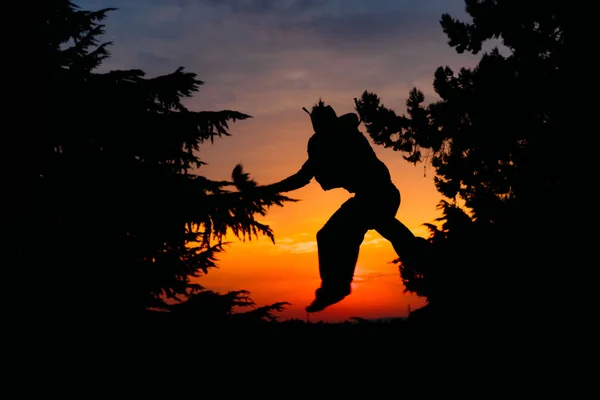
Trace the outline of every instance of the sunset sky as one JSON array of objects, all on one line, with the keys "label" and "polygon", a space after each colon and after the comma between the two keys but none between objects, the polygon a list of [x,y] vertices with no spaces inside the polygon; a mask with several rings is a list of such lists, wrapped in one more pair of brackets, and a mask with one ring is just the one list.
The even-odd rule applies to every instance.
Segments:
[{"label": "sunset sky", "polygon": [[[89,11],[110,6],[120,8],[107,16],[105,40],[113,41],[111,57],[101,70],[139,68],[152,76],[169,73],[181,65],[205,82],[196,96],[185,103],[193,110],[213,110],[230,109],[250,114],[254,118],[231,125],[231,135],[201,148],[201,158],[209,164],[198,172],[212,179],[229,179],[234,166],[239,162],[261,185],[275,182],[297,171],[307,157],[306,142],[312,134],[310,119],[300,108],[312,106],[320,97],[335,108],[339,115],[353,110],[353,99],[366,90],[377,93],[385,105],[402,113],[409,90],[416,86],[425,92],[427,102],[438,99],[432,89],[433,73],[438,66],[469,67],[476,61],[473,56],[459,55],[449,46],[439,23],[442,12],[467,21],[462,0],[109,0],[74,1]],[[221,292],[246,288],[259,306],[285,300],[292,304],[281,318],[307,318],[303,308],[310,303],[319,284],[315,234],[331,215],[350,195],[341,188],[324,193],[315,181],[289,195],[302,201],[270,210],[264,221],[275,230],[276,245],[265,238],[244,243],[231,236],[227,252],[221,256],[218,269],[201,278],[200,283],[209,289]],[[352,295],[340,303],[311,317],[311,321],[341,321],[353,316],[370,318],[406,316],[409,304],[413,310],[425,304],[424,299],[404,293],[397,267],[389,262],[397,257],[390,244],[370,230],[361,249]],[[376,154],[387,164],[402,195],[402,202],[397,217],[417,235],[428,236],[422,223],[431,222],[440,215],[436,207],[441,197],[434,187],[432,168],[405,162],[399,153],[375,145]]]}]

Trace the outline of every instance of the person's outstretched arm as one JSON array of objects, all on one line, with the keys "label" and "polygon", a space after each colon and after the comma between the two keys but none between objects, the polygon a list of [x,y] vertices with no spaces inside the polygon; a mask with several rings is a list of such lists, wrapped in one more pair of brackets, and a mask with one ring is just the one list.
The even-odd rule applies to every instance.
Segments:
[{"label": "person's outstretched arm", "polygon": [[278,193],[291,191],[299,189],[307,185],[315,175],[312,169],[312,164],[310,160],[306,161],[298,172],[279,182],[269,185],[263,186],[262,188]]}]

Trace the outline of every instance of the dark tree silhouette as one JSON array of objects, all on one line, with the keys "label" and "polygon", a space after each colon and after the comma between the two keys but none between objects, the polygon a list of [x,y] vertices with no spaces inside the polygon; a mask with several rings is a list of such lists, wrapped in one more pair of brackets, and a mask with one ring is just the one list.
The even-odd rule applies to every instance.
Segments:
[{"label": "dark tree silhouette", "polygon": [[[236,291],[231,291],[225,294],[221,294],[208,290],[203,290],[193,295],[187,301],[170,305],[169,310],[175,314],[183,315],[193,319],[199,318],[205,322],[209,321],[218,323],[235,322],[247,323],[252,322],[259,323],[263,321],[277,321],[277,316],[276,312],[282,311],[289,303],[285,302],[280,302],[270,305],[256,308],[256,303],[250,298],[250,292],[244,290]],[[249,307],[254,309],[243,312],[236,312],[236,309],[243,309]]]},{"label": "dark tree silhouette", "polygon": [[[103,32],[102,21],[111,8],[92,12],[80,9],[70,1],[54,0],[39,3],[37,25],[43,40],[38,78],[47,89],[41,95],[45,128],[20,135],[11,151],[19,163],[12,174],[19,187],[4,227],[9,246],[11,263],[22,269],[28,269],[38,284],[31,298],[38,300],[34,307],[71,315],[84,312],[133,313],[152,307],[169,308],[165,301],[183,301],[202,290],[195,279],[215,266],[217,254],[223,250],[223,236],[229,231],[242,240],[265,234],[274,241],[273,230],[255,219],[271,207],[292,199],[277,194],[261,193],[251,189],[257,185],[239,165],[234,169],[231,181],[213,181],[196,173],[203,164],[198,155],[201,145],[218,137],[229,136],[229,124],[251,116],[232,110],[195,112],[182,105],[183,98],[192,96],[203,82],[181,68],[168,75],[148,78],[142,70],[122,70],[99,73],[97,69],[108,56],[107,43],[100,43],[98,38]],[[244,292],[231,297],[230,308]]]},{"label": "dark tree silhouette", "polygon": [[[513,313],[516,306],[528,309],[549,309],[556,312],[556,306],[548,307],[569,264],[573,219],[570,209],[572,205],[573,156],[568,143],[573,132],[572,97],[568,96],[573,80],[575,43],[578,39],[574,17],[569,5],[536,1],[524,2],[509,0],[466,0],[466,11],[473,19],[472,23],[459,22],[446,13],[441,18],[442,27],[457,52],[480,53],[487,39],[499,39],[504,47],[503,51],[496,47],[484,53],[475,68],[462,68],[457,74],[447,66],[436,69],[433,86],[440,99],[425,106],[423,93],[416,88],[411,91],[407,103],[407,114],[400,115],[383,105],[376,94],[365,91],[357,104],[357,109],[375,143],[400,151],[411,164],[430,161],[436,173],[435,184],[440,193],[449,200],[439,204],[444,211],[442,230],[431,225],[435,263],[400,266],[407,290],[427,296],[429,300],[443,298],[455,313],[466,304],[479,303],[484,308],[494,304]],[[454,200],[461,199],[469,213],[461,212]]]}]

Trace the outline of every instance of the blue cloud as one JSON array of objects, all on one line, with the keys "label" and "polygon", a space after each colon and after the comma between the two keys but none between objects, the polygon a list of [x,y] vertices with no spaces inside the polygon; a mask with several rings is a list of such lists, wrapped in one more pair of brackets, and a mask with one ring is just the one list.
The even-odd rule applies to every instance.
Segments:
[{"label": "blue cloud", "polygon": [[180,0],[176,1],[170,0],[149,0],[149,4],[161,6],[177,4],[179,7],[186,8],[195,5],[205,6],[229,10],[236,14],[286,14],[296,12],[303,12],[323,6],[332,0]]},{"label": "blue cloud", "polygon": [[[454,15],[464,16],[462,0],[243,0],[140,0],[119,4],[120,10],[112,15],[116,22],[109,22],[111,30],[145,38],[173,41],[184,38],[199,27],[204,27],[207,34],[211,33],[207,27],[228,25],[232,20],[239,26],[228,26],[232,34],[240,31],[239,40],[245,40],[244,30],[263,33],[263,37],[296,34],[306,36],[307,44],[314,46],[316,41],[323,46],[335,46],[339,43],[375,40],[388,42],[404,35],[428,35],[441,32],[439,21],[442,12],[450,12]],[[78,3],[83,6],[110,6],[110,1],[92,0],[82,0]],[[217,27],[212,34],[213,43],[218,44],[220,32]],[[275,51],[276,43],[271,43]]]},{"label": "blue cloud", "polygon": [[[365,89],[381,92],[395,90],[404,94],[412,85],[424,83],[429,86],[436,66],[447,64],[456,54],[448,47],[439,23],[442,12],[449,12],[456,16],[462,15],[464,0],[165,0],[121,1],[116,5],[121,8],[107,18],[107,40],[115,41],[110,58],[103,69],[142,68],[150,75],[167,73],[182,65],[207,83],[195,100],[198,107],[218,105],[241,109],[256,116],[261,113],[284,115],[299,103],[312,103],[316,97],[326,94],[333,100],[358,96]],[[79,4],[88,10],[112,6],[117,0],[80,0]]]}]

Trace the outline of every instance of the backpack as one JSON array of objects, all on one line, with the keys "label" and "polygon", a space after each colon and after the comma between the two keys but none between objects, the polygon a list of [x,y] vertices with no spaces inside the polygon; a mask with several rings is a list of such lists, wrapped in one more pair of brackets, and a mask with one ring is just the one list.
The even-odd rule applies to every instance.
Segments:
[{"label": "backpack", "polygon": [[[357,170],[361,168],[365,158],[360,156],[366,151],[372,151],[368,142],[362,143],[366,140],[357,128],[361,122],[356,113],[348,113],[338,117],[331,106],[326,106],[320,100],[312,109],[312,113],[303,107],[304,111],[309,114],[315,134],[309,139],[308,150],[309,156],[315,167],[315,179],[321,186],[325,190],[341,187],[350,188],[357,174]],[[367,160],[371,154],[367,154]]]},{"label": "backpack", "polygon": [[313,129],[315,133],[331,135],[335,134],[339,134],[343,135],[346,132],[352,132],[357,130],[361,122],[357,114],[353,113],[348,113],[338,117],[334,109],[328,105],[326,107],[322,100],[321,100],[312,107],[312,111],[310,113],[304,106],[303,110],[310,116]]}]

